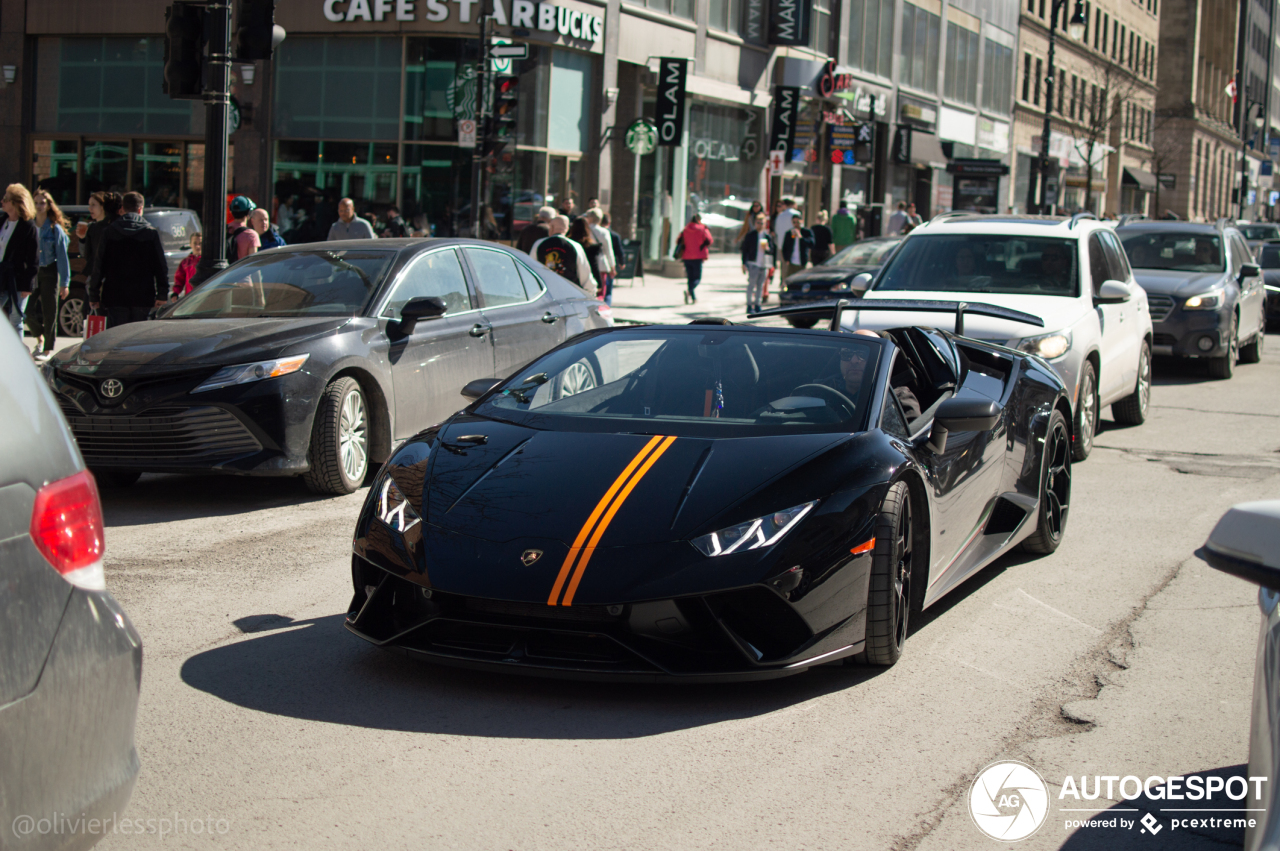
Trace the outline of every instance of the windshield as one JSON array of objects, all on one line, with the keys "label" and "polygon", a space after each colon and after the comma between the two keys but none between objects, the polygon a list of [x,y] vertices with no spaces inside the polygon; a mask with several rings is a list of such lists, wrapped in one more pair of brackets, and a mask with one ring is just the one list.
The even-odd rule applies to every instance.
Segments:
[{"label": "windshield", "polygon": [[1268,269],[1273,269],[1280,268],[1280,245],[1267,245],[1262,247],[1258,254],[1258,262],[1261,268]]},{"label": "windshield", "polygon": [[361,249],[357,250],[323,250],[253,255],[212,278],[179,301],[167,318],[236,318],[352,315],[360,311],[373,293],[395,256],[395,251]]},{"label": "windshield", "polygon": [[1075,297],[1078,293],[1076,240],[1060,238],[994,235],[959,234],[955,235],[917,235],[906,239],[880,275],[875,291],[950,291],[970,293],[1045,295]]},{"label": "windshield", "polygon": [[1280,226],[1269,224],[1240,225],[1239,227],[1246,240],[1254,241],[1278,238],[1280,238]]},{"label": "windshield", "polygon": [[878,266],[883,264],[890,253],[901,241],[901,239],[875,239],[855,243],[843,249],[823,264],[827,266]]},{"label": "windshield", "polygon": [[641,329],[597,334],[552,352],[518,373],[475,411],[481,415],[545,429],[640,432],[733,437],[771,434],[857,431],[865,418],[881,347],[878,339],[781,333],[694,329]]},{"label": "windshield", "polygon": [[1224,272],[1224,261],[1221,237],[1206,233],[1148,232],[1122,236],[1122,244],[1133,268],[1156,269],[1195,272]]}]

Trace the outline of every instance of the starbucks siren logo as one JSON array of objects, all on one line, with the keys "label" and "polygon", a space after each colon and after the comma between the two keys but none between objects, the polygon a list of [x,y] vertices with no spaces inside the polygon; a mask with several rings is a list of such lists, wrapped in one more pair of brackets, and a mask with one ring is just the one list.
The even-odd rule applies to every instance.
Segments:
[{"label": "starbucks siren logo", "polygon": [[476,94],[477,86],[476,71],[474,65],[465,65],[460,68],[454,79],[446,90],[446,102],[456,120],[473,119],[476,115]]}]

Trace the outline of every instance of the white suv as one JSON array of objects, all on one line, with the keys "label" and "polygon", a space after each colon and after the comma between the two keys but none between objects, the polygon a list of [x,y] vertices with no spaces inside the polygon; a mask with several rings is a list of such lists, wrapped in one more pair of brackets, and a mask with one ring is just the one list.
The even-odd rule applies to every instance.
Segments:
[{"label": "white suv", "polygon": [[[964,336],[1005,345],[1043,358],[1055,368],[1072,394],[1074,400],[1073,449],[1076,461],[1086,458],[1092,447],[1101,407],[1111,404],[1116,422],[1135,425],[1145,421],[1150,399],[1152,326],[1145,291],[1137,285],[1124,252],[1112,230],[1085,213],[1069,219],[1055,217],[946,214],[916,228],[876,276],[864,298],[877,300],[958,299],[1015,309],[1044,319],[1042,328],[1020,322],[969,315],[965,316]],[[919,314],[850,311],[844,315],[844,326],[884,328],[920,323]],[[949,316],[936,324],[948,329],[955,318]]]}]

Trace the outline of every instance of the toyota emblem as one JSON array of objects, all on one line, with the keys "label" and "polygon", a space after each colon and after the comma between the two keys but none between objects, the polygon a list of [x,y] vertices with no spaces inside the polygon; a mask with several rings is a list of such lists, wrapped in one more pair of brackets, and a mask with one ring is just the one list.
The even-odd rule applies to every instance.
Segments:
[{"label": "toyota emblem", "polygon": [[528,549],[522,554],[521,559],[523,565],[527,567],[530,566],[540,559],[543,554],[543,551],[536,549]]},{"label": "toyota emblem", "polygon": [[109,398],[115,398],[120,396],[124,389],[122,382],[116,379],[112,378],[102,382],[100,386],[100,390],[103,396]]}]

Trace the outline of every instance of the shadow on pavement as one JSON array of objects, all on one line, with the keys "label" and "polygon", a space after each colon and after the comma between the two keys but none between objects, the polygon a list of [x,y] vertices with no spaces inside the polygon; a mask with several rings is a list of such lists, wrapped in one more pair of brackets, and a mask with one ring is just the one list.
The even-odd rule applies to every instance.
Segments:
[{"label": "shadow on pavement", "polygon": [[[214,475],[147,474],[131,486],[123,488],[102,488],[101,493],[105,525],[111,527],[227,516],[258,510],[301,505],[336,498],[310,492],[300,477],[254,477]],[[351,498],[363,499],[362,489]]]},{"label": "shadow on pavement", "polygon": [[[1246,807],[1262,807],[1262,804],[1231,800],[1221,791],[1216,791],[1210,801],[1169,801],[1147,797],[1121,802],[1094,815],[1086,813],[1050,813],[1063,826],[1067,820],[1090,819],[1109,821],[1122,817],[1133,825],[1127,830],[1116,827],[1077,827],[1060,847],[1065,851],[1113,851],[1117,849],[1140,848],[1182,849],[1243,846],[1244,827],[1222,827],[1222,819],[1233,823],[1263,814],[1245,812]],[[1235,778],[1247,781],[1247,765],[1241,764],[1184,775],[1182,787],[1185,791],[1187,778],[1198,777],[1205,784],[1209,778],[1216,778],[1225,784]],[[1191,826],[1183,820],[1216,820],[1208,826]],[[1155,820],[1150,829],[1141,821],[1149,814]],[[1239,794],[1239,781],[1232,783],[1235,793]],[[1051,822],[1041,830],[1053,830],[1055,826]],[[1069,796],[1058,804],[1073,800]],[[1173,819],[1180,820],[1176,827]]]},{"label": "shadow on pavement", "polygon": [[412,660],[371,646],[344,630],[342,614],[295,622],[279,615],[256,615],[236,621],[241,630],[265,634],[193,655],[182,665],[181,676],[187,685],[251,710],[301,719],[377,729],[483,737],[550,739],[615,739],[640,737],[732,720],[759,716],[857,685],[877,675],[877,668],[821,667],[790,678],[765,682],[713,685],[604,684],[554,680],[455,669]]}]

